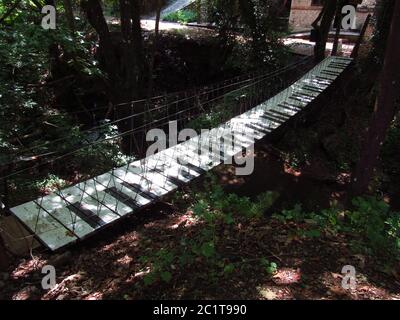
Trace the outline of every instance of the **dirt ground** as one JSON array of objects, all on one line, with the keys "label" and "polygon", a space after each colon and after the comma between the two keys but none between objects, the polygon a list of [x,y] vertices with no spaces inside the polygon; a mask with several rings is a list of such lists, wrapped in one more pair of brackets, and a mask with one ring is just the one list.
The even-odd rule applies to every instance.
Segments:
[{"label": "dirt ground", "polygon": [[[157,282],[150,286],[143,285],[143,278],[146,272],[139,257],[163,248],[172,248],[178,244],[181,238],[197,232],[200,227],[194,221],[192,212],[171,205],[167,200],[149,208],[138,217],[134,217],[122,225],[117,225],[62,253],[54,255],[34,250],[32,257],[15,260],[9,272],[1,274],[0,295],[3,299],[218,299],[400,299],[400,274],[387,274],[381,267],[381,263],[373,258],[355,254],[349,247],[349,239],[341,236],[335,237],[324,236],[313,240],[300,239],[291,233],[292,226],[266,217],[258,221],[244,222],[220,231],[223,238],[218,250],[231,260],[239,257],[248,261],[241,267],[237,267],[232,274],[210,281],[206,264],[202,260],[189,270],[177,269],[170,283]],[[312,205],[322,206],[343,192],[343,186],[340,182],[327,184],[316,180],[314,175],[292,171],[275,155],[261,144],[256,150],[255,173],[245,180],[233,178],[233,166],[220,166],[215,171],[227,191],[254,195],[266,190],[286,190],[287,195],[281,199],[277,206],[285,205],[306,198]],[[41,268],[47,264],[55,265],[57,274],[57,286],[49,291],[41,289]],[[348,291],[342,288],[343,265],[354,265],[357,271],[357,287]],[[250,262],[260,257],[266,257],[279,265],[275,275],[267,275]],[[183,191],[189,193],[194,191],[188,188]],[[201,185],[201,178],[196,184]]]}]

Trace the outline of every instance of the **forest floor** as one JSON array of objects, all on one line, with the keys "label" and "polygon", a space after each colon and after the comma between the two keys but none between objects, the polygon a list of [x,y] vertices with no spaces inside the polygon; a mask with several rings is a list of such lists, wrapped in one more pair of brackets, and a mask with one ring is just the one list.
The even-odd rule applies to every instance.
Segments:
[{"label": "forest floor", "polygon": [[[173,250],[181,245],[182,239],[195,237],[203,230],[188,205],[191,201],[175,202],[176,196],[148,209],[137,217],[115,226],[63,253],[53,255],[43,252],[34,254],[31,259],[16,260],[9,273],[2,274],[0,298],[9,299],[250,299],[400,299],[400,273],[384,271],[383,263],[376,258],[355,252],[351,246],[351,238],[344,235],[325,235],[311,239],[304,239],[295,235],[292,230],[303,226],[277,220],[268,216],[236,222],[228,227],[222,224],[216,226],[219,237],[217,249],[223,261],[235,261],[235,268],[228,274],[216,270],[204,258],[196,257],[196,263],[184,268],[172,262],[172,278],[167,282],[159,280],[146,285],[144,279],[149,270],[148,264],[142,258],[151,256],[160,250]],[[226,191],[242,194],[258,194],[267,190],[276,190],[278,185],[286,193],[280,203],[295,203],[299,200],[308,199],[310,205],[325,207],[326,203],[343,195],[344,186],[341,182],[328,184],[309,172],[300,173],[292,170],[267,146],[260,144],[255,154],[255,173],[251,176],[240,180],[233,174],[234,166],[223,165],[216,169],[216,174]],[[41,268],[48,264],[56,266],[57,286],[49,291],[41,289]],[[357,284],[355,289],[346,290],[342,288],[342,268],[345,264],[355,266],[357,273]],[[192,193],[202,191],[202,178],[180,192],[183,199],[190,199]],[[266,273],[256,262],[261,256],[278,265],[274,273]],[[320,171],[318,165],[315,170]]]}]

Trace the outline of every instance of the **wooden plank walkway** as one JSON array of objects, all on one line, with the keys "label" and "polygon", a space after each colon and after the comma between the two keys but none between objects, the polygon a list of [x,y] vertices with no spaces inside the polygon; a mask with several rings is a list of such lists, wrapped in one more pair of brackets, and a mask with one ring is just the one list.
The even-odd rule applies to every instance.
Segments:
[{"label": "wooden plank walkway", "polygon": [[333,83],[336,79],[352,62],[350,58],[336,57],[328,57],[291,86],[265,102],[208,132],[156,154],[104,174],[55,193],[18,206],[11,209],[12,213],[49,249],[56,250],[85,238],[123,217],[137,213],[141,209],[196,178],[252,145],[267,134],[280,126],[308,105]]}]

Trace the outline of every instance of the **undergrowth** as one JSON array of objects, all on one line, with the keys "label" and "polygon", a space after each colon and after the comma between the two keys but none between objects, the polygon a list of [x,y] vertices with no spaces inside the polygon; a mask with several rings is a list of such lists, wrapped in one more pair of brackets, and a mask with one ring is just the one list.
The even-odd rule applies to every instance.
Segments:
[{"label": "undergrowth", "polygon": [[[181,238],[177,247],[170,249],[163,248],[152,254],[141,257],[141,262],[145,264],[149,271],[144,278],[144,285],[151,285],[157,281],[170,282],[177,269],[184,269],[200,263],[205,264],[208,270],[207,279],[211,284],[215,284],[219,278],[227,276],[232,273],[243,263],[248,263],[246,259],[240,260],[232,259],[224,254],[220,247],[220,243],[226,229],[241,222],[261,219],[265,211],[272,206],[278,195],[272,191],[261,194],[254,202],[246,197],[241,197],[235,194],[227,194],[221,186],[217,184],[215,176],[208,175],[209,182],[205,191],[193,194],[193,198],[189,199],[183,192],[177,193],[174,199],[175,203],[182,201],[193,201],[188,211],[191,211],[200,229],[192,235]],[[260,269],[271,275],[277,271],[277,264],[263,256],[253,263],[258,263]]]}]

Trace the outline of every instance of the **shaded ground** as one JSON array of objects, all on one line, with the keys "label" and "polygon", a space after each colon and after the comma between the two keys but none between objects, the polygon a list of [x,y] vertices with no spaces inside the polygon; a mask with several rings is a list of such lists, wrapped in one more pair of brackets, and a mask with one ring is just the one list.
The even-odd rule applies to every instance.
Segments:
[{"label": "shaded ground", "polygon": [[[400,299],[400,274],[386,274],[380,261],[354,252],[349,245],[351,239],[344,236],[324,236],[311,240],[298,238],[293,231],[295,226],[266,217],[259,220],[250,220],[237,223],[229,227],[217,226],[219,238],[218,250],[227,261],[235,262],[237,267],[230,275],[215,273],[204,259],[198,259],[194,265],[184,270],[177,266],[170,283],[157,282],[149,286],[144,285],[143,278],[149,270],[147,265],[140,259],[159,250],[178,247],[182,238],[197,234],[203,229],[188,208],[191,195],[203,184],[200,178],[191,189],[182,190],[188,200],[183,206],[172,199],[147,209],[139,219],[132,218],[123,225],[116,226],[64,253],[53,256],[45,253],[34,253],[34,259],[17,261],[1,284],[1,298],[12,299],[214,299]],[[240,193],[253,195],[279,187],[286,191],[278,202],[278,206],[306,199],[313,205],[323,206],[333,198],[332,194],[340,193],[343,187],[340,183],[328,185],[305,173],[301,175],[287,169],[285,163],[270,153],[259,151],[256,155],[256,173],[247,181],[230,179],[233,166],[221,166],[217,170],[220,181],[226,188]],[[55,265],[57,272],[57,286],[48,292],[41,289],[41,267],[47,264]],[[341,285],[343,276],[340,271],[344,265],[354,265],[357,270],[357,286],[355,290],[344,290]],[[278,271],[270,276],[254,261],[264,257],[278,264]]]}]

